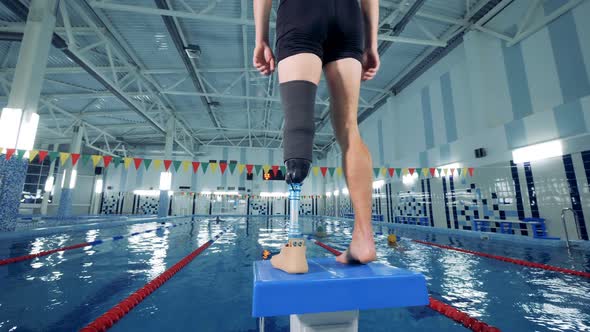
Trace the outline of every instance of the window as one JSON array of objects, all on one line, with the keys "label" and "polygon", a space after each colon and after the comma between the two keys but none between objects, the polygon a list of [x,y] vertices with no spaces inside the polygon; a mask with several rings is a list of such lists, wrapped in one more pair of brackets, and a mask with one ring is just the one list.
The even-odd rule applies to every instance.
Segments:
[{"label": "window", "polygon": [[[50,164],[49,158],[46,158],[41,164],[36,160],[28,165],[27,171],[21,199],[21,203],[27,203],[40,204],[42,200],[42,196],[46,181],[49,176]],[[58,162],[56,165],[53,175],[55,180],[58,171]]]}]

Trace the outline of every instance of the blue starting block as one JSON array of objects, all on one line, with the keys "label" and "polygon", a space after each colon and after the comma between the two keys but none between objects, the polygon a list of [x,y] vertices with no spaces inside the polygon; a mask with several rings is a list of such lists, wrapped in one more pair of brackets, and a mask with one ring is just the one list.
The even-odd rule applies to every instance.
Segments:
[{"label": "blue starting block", "polygon": [[[284,315],[291,315],[291,331],[356,331],[358,327],[358,310],[364,310],[428,305],[429,301],[426,285],[425,277],[421,274],[376,262],[365,265],[346,265],[336,262],[334,257],[308,259],[309,272],[307,274],[293,275],[273,268],[270,261],[256,261],[254,266],[253,305],[252,316],[257,317],[264,317]],[[264,323],[260,324],[262,331]]]}]

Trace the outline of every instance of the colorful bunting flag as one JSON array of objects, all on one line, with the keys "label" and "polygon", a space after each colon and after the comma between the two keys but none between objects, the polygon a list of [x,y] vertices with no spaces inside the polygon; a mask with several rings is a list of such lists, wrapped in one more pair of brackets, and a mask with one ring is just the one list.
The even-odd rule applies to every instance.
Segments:
[{"label": "colorful bunting flag", "polygon": [[422,171],[423,177],[428,177],[429,171],[429,169],[427,168],[423,168]]},{"label": "colorful bunting flag", "polygon": [[175,172],[178,172],[178,170],[182,163],[182,161],[176,160],[174,160],[173,163],[174,168]]},{"label": "colorful bunting flag", "polygon": [[108,168],[110,164],[113,159],[113,157],[111,156],[103,156],[103,161],[105,169],[106,168]]},{"label": "colorful bunting flag", "polygon": [[313,171],[314,176],[318,176],[319,172],[319,167],[316,166],[312,168],[312,173]]},{"label": "colorful bunting flag", "polygon": [[[93,165],[93,167],[96,167],[102,158],[100,155],[92,155],[91,158]],[[50,158],[51,160],[51,157]]]},{"label": "colorful bunting flag", "polygon": [[[113,163],[116,169],[117,168],[122,164],[120,163],[124,163],[123,159],[122,158],[117,156],[118,157],[113,157],[112,161],[112,165]],[[127,169],[129,166],[130,165],[127,165]]]},{"label": "colorful bunting flag", "polygon": [[[131,164],[131,163],[133,160],[133,158],[129,157],[125,157],[124,159],[123,157],[123,162],[125,170],[126,169],[128,169]],[[117,166],[120,162],[118,157],[115,157],[113,161],[113,162],[116,168]]]},{"label": "colorful bunting flag", "polygon": [[87,165],[87,164],[90,159],[91,155],[85,154],[84,153],[81,157],[81,161],[83,166]]},{"label": "colorful bunting flag", "polygon": [[380,168],[373,168],[374,176],[376,178],[380,177],[379,176]]},{"label": "colorful bunting flag", "polygon": [[23,159],[24,156],[26,152],[26,150],[19,149],[18,151],[17,149],[17,159]]},{"label": "colorful bunting flag", "polygon": [[29,162],[32,162],[39,153],[39,151],[37,150],[31,150],[29,153]]},{"label": "colorful bunting flag", "polygon": [[48,155],[50,162],[54,162],[59,156],[59,152],[55,151],[51,151],[53,152],[49,152]]},{"label": "colorful bunting flag", "polygon": [[227,168],[228,164],[225,162],[220,162],[219,165],[221,172],[222,176],[224,174]]},{"label": "colorful bunting flag", "polygon": [[135,169],[138,170],[141,165],[143,161],[143,158],[133,158]]},{"label": "colorful bunting flag", "polygon": [[[224,175],[229,166],[230,174],[234,174],[237,167],[240,176],[245,169],[251,175],[254,170],[258,176],[261,169],[268,173],[271,169],[275,176],[278,175],[279,170],[286,175],[286,166],[263,164],[265,165],[242,164],[235,161],[225,162],[227,161],[218,162],[204,163],[192,161],[154,160],[135,157],[116,157],[52,151],[42,150],[38,150],[6,149],[5,158],[8,160],[16,155],[16,158],[21,159],[28,153],[27,157],[30,163],[37,158],[41,164],[48,157],[52,162],[59,158],[60,163],[63,167],[67,160],[71,158],[71,165],[75,167],[81,158],[83,164],[86,165],[90,159],[95,168],[102,158],[105,168],[109,167],[110,163],[114,162],[116,168],[120,162],[125,165],[125,169],[128,169],[132,160],[137,171],[143,162],[145,168],[147,171],[153,162],[154,170],[158,170],[163,161],[166,172],[173,165],[176,172],[183,166],[183,171],[186,172],[191,164],[195,174],[202,165],[204,175],[210,165],[212,173],[215,173],[218,167]],[[430,176],[435,177],[437,172],[439,176],[469,176],[473,177],[474,168],[398,168],[376,167],[372,169],[375,177],[385,176],[393,177],[397,174],[398,178],[404,175],[417,173],[419,176],[426,177]],[[340,167],[330,167],[314,166],[312,169],[314,176],[318,176],[320,172],[324,178],[328,174],[333,178],[335,173],[338,176],[342,176],[344,170]],[[0,148],[0,152],[5,149]]]},{"label": "colorful bunting flag", "polygon": [[72,152],[71,157],[72,166],[76,166],[77,163],[81,155],[78,153],[73,153]]},{"label": "colorful bunting flag", "polygon": [[217,170],[218,164],[217,162],[210,162],[209,166],[210,166],[212,173],[215,174]]},{"label": "colorful bunting flag", "polygon": [[152,162],[152,160],[150,159],[144,159],[143,162],[145,169],[146,170],[148,170]]},{"label": "colorful bunting flag", "polygon": [[162,163],[162,160],[156,159],[154,160],[153,161],[153,170],[157,171],[159,170]]},{"label": "colorful bunting flag", "polygon": [[192,162],[193,169],[193,173],[197,173],[199,167],[201,163],[199,162]]},{"label": "colorful bunting flag", "polygon": [[230,173],[233,175],[237,165],[238,165],[236,161],[230,161],[229,166]]},{"label": "colorful bunting flag", "polygon": [[330,167],[329,166],[328,171],[331,177],[333,177],[335,171],[335,167]]},{"label": "colorful bunting flag", "polygon": [[40,150],[39,153],[39,162],[42,163],[47,156],[48,155],[48,151],[44,150]]},{"label": "colorful bunting flag", "polygon": [[60,152],[59,155],[59,156],[60,163],[63,167],[68,158],[69,158],[70,154],[65,152]]},{"label": "colorful bunting flag", "polygon": [[283,175],[285,176],[286,174],[286,168],[285,166],[281,166],[280,169]]},{"label": "colorful bunting flag", "polygon": [[13,156],[16,151],[16,149],[6,149],[6,153],[5,158],[6,160],[10,160],[12,156]]},{"label": "colorful bunting flag", "polygon": [[165,171],[168,171],[172,163],[172,160],[163,160],[164,165],[165,169]]}]

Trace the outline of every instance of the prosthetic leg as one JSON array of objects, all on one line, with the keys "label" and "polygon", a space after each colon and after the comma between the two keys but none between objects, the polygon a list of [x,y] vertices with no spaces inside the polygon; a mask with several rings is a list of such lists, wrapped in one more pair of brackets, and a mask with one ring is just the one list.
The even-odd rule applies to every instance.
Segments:
[{"label": "prosthetic leg", "polygon": [[285,122],[283,140],[285,165],[287,170],[286,181],[289,186],[290,216],[289,233],[289,242],[281,248],[281,252],[271,258],[271,263],[275,268],[280,269],[288,273],[308,273],[305,241],[301,233],[298,219],[301,188],[303,182],[309,173],[312,157],[312,149],[315,130],[314,115],[315,98],[317,86],[309,81],[289,81],[280,85],[282,103],[285,115]]}]

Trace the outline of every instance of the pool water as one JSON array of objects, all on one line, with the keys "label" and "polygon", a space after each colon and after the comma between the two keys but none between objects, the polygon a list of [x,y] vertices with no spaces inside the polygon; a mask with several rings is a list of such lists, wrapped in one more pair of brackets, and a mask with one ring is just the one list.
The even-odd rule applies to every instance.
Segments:
[{"label": "pool water", "polygon": [[[32,260],[0,267],[0,278],[3,289],[0,293],[0,331],[72,331],[80,329],[180,260],[228,226],[229,230],[191,263],[148,297],[113,327],[111,331],[258,331],[258,320],[251,317],[252,277],[252,261],[261,259],[262,250],[278,251],[287,238],[288,224],[284,217],[226,218],[223,223],[201,218],[185,225],[80,249],[57,253]],[[421,272],[426,276],[430,295],[504,331],[590,331],[590,279],[520,266],[490,259],[418,244],[409,239],[417,239],[590,272],[590,253],[586,251],[523,245],[430,233],[425,230],[396,229],[385,226],[375,226],[378,259],[399,267]],[[359,331],[467,331],[464,327],[426,307],[361,311]],[[0,242],[0,258],[18,256],[78,243],[151,229],[162,225],[153,222],[107,229],[99,229]],[[302,218],[304,233],[313,234],[313,229],[322,224],[328,235],[318,240],[342,251],[350,240],[352,228],[348,221],[323,218]],[[289,317],[272,317],[265,320],[266,331],[289,331]],[[308,243],[308,256],[328,257],[333,255],[319,246]],[[390,232],[402,237],[397,248],[387,246],[387,236]],[[180,223],[188,220],[179,219],[171,223]]]}]

